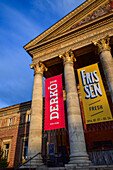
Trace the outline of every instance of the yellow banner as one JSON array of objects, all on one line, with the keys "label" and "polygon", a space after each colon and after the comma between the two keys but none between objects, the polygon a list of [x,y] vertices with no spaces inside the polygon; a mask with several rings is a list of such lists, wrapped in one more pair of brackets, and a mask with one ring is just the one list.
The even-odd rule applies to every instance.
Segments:
[{"label": "yellow banner", "polygon": [[97,63],[77,70],[78,72],[79,82],[82,99],[84,111],[85,116],[86,124],[90,124],[95,123],[109,121],[113,120],[112,116],[108,102],[107,98],[103,84],[100,73]]}]

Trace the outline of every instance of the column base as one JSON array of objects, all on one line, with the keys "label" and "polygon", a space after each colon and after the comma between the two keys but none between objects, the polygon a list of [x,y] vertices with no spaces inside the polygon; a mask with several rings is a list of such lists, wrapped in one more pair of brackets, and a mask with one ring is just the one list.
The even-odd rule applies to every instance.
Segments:
[{"label": "column base", "polygon": [[70,160],[68,164],[65,165],[68,166],[81,166],[79,167],[84,166],[88,166],[92,164],[91,161],[90,161],[87,153],[77,153],[75,154],[71,154],[70,156]]},{"label": "column base", "polygon": [[24,164],[24,167],[28,167],[26,168],[31,167],[32,167],[32,168],[44,166],[43,160],[41,156],[39,155],[38,155],[31,160]]}]

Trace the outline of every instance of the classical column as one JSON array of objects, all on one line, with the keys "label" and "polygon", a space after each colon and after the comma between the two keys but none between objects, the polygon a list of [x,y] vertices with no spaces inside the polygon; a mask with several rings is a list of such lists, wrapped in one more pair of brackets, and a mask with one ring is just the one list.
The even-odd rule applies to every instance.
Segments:
[{"label": "classical column", "polygon": [[111,50],[110,52],[111,49],[109,45],[109,41],[110,39],[108,36],[104,38],[93,42],[95,46],[98,46],[98,51],[100,58],[103,68],[104,72],[106,78],[110,93],[111,93],[112,101],[113,103],[113,58],[111,54]]},{"label": "classical column", "polygon": [[76,60],[72,51],[71,49],[70,51],[63,54],[60,54],[59,57],[63,59],[64,67],[65,84],[66,96],[67,107],[68,119],[69,136],[70,146],[70,159],[69,166],[78,165],[84,166],[85,165],[89,165],[90,162],[87,154],[86,149],[84,135],[82,121],[81,116],[79,103],[77,91],[76,84],[74,69],[73,65],[73,61],[77,61]]},{"label": "classical column", "polygon": [[42,122],[43,106],[43,74],[44,70],[47,70],[43,63],[39,62],[38,63],[30,65],[33,70],[34,68],[34,82],[33,91],[32,100],[31,115],[30,128],[29,135],[28,152],[28,158],[29,158],[40,152],[41,152],[42,138]]}]

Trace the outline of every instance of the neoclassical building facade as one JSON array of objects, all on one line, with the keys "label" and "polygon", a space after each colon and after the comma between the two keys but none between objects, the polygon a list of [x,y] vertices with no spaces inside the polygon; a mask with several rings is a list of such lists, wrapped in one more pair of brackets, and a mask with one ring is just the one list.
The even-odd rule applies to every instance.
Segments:
[{"label": "neoclassical building facade", "polygon": [[[31,119],[29,139],[28,156],[33,156],[37,151],[41,152],[41,144],[42,128],[41,124],[42,120],[42,113],[43,93],[42,95],[43,87],[43,77],[48,78],[57,75],[62,74],[64,78],[64,87],[66,94],[66,100],[67,116],[69,136],[70,152],[70,159],[69,164],[90,164],[90,163],[86,149],[83,126],[83,121],[86,129],[91,128],[90,126],[97,126],[97,130],[98,129],[99,124],[106,124],[106,122],[95,124],[86,124],[81,115],[81,109],[79,103],[81,98],[82,103],[82,98],[80,93],[80,89],[77,91],[77,86],[79,89],[79,83],[77,75],[77,69],[82,67],[91,65],[95,63],[99,63],[103,81],[105,81],[106,91],[111,109],[112,111],[113,91],[113,78],[112,74],[113,70],[113,60],[111,52],[112,44],[113,24],[112,19],[113,1],[103,0],[92,1],[88,0],[70,13],[58,22],[36,38],[26,45],[24,47],[33,59],[33,63],[30,67],[34,69],[34,83],[32,103],[32,114]],[[108,124],[112,124],[112,120],[107,122]],[[77,97],[79,92],[79,98]],[[88,133],[85,134],[88,136]]]},{"label": "neoclassical building facade", "polygon": [[[113,0],[87,0],[81,5],[51,27],[24,46],[24,48],[32,58],[32,64],[30,65],[31,69],[34,69],[34,80],[31,110],[31,115],[28,145],[28,159],[39,153],[43,154],[37,156],[38,164],[43,165],[45,160],[49,157],[49,161],[52,162],[52,158],[59,157],[61,160],[60,154],[63,155],[62,160],[59,165],[72,166],[88,166],[92,164],[99,165],[112,164],[113,160],[113,118],[112,120],[113,112],[113,56]],[[78,70],[82,68],[88,67],[97,63],[99,69],[111,115],[103,118],[100,117],[98,123],[94,118],[92,123],[87,123],[86,117],[87,113],[84,109],[84,104],[79,79]],[[45,115],[43,104],[44,104],[43,97],[43,75],[46,79],[55,76],[59,75],[62,74],[63,80],[64,103],[65,109],[65,115],[66,127],[63,129],[57,129],[48,131],[44,131],[44,113]],[[49,148],[50,144],[54,144],[54,152],[49,155]],[[93,107],[90,109],[99,109],[99,105],[98,107]],[[93,76],[97,79],[96,75]],[[99,163],[99,158],[101,159]]]}]

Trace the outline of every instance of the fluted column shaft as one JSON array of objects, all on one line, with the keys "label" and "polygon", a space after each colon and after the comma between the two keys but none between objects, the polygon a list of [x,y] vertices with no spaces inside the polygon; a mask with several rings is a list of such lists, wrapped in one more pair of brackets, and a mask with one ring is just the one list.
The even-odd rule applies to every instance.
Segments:
[{"label": "fluted column shaft", "polygon": [[41,152],[42,138],[42,122],[43,106],[43,72],[45,68],[45,66],[41,63],[39,61],[39,63],[31,65],[32,66],[30,67],[34,69],[34,84],[33,89],[32,102],[31,113],[30,130],[29,135],[28,152],[28,158],[33,156],[38,153]]},{"label": "fluted column shaft", "polygon": [[112,100],[113,103],[113,57],[112,57],[110,49],[111,49],[109,45],[109,39],[110,39],[108,36],[104,38],[97,41],[92,42],[94,43],[94,45],[98,46],[98,51],[100,58],[103,68],[104,72],[107,82],[111,96]]},{"label": "fluted column shaft", "polygon": [[89,162],[88,156],[86,152],[86,149],[84,135],[82,121],[81,117],[80,108],[79,104],[77,91],[76,87],[76,83],[74,70],[73,65],[73,60],[75,60],[74,55],[72,51],[70,51],[63,54],[59,55],[59,57],[63,58],[64,66],[65,85],[66,95],[67,108],[68,118],[69,137],[70,145],[70,164],[89,164],[90,160]]}]

